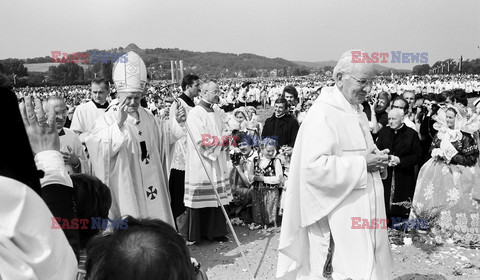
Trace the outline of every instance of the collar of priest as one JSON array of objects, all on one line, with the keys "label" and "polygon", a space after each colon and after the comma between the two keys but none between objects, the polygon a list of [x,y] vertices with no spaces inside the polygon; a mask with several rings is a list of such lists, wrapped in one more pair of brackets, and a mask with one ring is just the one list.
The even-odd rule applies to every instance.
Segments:
[{"label": "collar of priest", "polygon": [[184,100],[187,105],[194,108],[195,104],[192,98],[191,98],[184,93],[178,97],[183,100]]},{"label": "collar of priest", "polygon": [[108,101],[107,101],[103,104],[96,103],[92,98],[92,101],[95,105],[97,108],[102,109],[107,109],[109,105]]},{"label": "collar of priest", "polygon": [[213,108],[213,104],[209,103],[202,99],[201,99],[198,105],[199,105],[204,108],[207,112],[214,112]]},{"label": "collar of priest", "polygon": [[402,123],[398,128],[394,129],[394,133],[397,134],[398,132],[406,127],[404,123]]}]

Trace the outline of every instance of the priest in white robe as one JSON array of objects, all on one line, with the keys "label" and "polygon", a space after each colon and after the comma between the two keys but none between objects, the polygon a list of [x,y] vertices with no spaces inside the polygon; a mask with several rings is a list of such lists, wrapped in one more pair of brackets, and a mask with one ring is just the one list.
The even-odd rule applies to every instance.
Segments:
[{"label": "priest in white robe", "polygon": [[386,167],[388,159],[387,151],[377,151],[369,131],[368,121],[360,105],[371,90],[374,74],[373,67],[368,64],[351,64],[352,58],[350,50],[342,56],[334,70],[335,85],[324,89],[309,111],[299,131],[293,152],[286,195],[279,247],[279,255],[277,269],[277,279],[323,279],[329,277],[336,279],[374,279],[381,280],[392,279],[392,258],[386,226],[381,223],[386,218],[382,183],[380,173]]},{"label": "priest in white robe", "polygon": [[75,131],[79,136],[82,143],[84,143],[89,131],[95,120],[99,117],[104,114],[109,105],[107,98],[110,92],[109,87],[108,81],[102,78],[97,78],[92,81],[91,85],[91,89],[92,99],[86,103],[77,106],[74,112],[70,129]]},{"label": "priest in white robe", "polygon": [[[219,202],[212,187],[212,182],[219,195],[222,205],[229,204],[233,199],[229,183],[227,165],[227,150],[230,138],[224,137],[222,142],[222,136],[225,132],[225,126],[222,120],[224,112],[216,105],[219,101],[219,86],[213,82],[209,82],[202,85],[201,100],[187,115],[187,124],[192,134],[194,141],[187,136],[187,147],[185,173],[185,193],[184,200],[186,208],[185,215],[185,223],[178,230],[192,242],[199,242],[203,239],[226,241],[227,228],[225,218],[219,206]],[[213,182],[210,181],[195,149],[194,144],[199,148],[208,173]]]},{"label": "priest in white robe", "polygon": [[[110,210],[110,218],[119,218],[126,215],[131,215],[138,218],[158,218],[175,227],[170,204],[170,199],[168,191],[168,179],[169,165],[168,152],[172,133],[168,133],[167,122],[159,123],[155,117],[148,111],[140,106],[140,99],[145,89],[146,81],[146,68],[142,59],[135,52],[127,52],[128,59],[119,58],[113,67],[113,76],[119,97],[119,104],[111,106],[104,115],[95,121],[86,142],[95,175],[110,188],[112,196],[112,206]],[[184,111],[180,110],[176,117],[180,120],[183,116]]]}]

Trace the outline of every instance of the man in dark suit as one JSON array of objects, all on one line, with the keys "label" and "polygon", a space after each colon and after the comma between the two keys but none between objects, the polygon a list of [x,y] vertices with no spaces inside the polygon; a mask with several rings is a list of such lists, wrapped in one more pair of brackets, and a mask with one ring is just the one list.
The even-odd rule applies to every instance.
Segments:
[{"label": "man in dark suit", "polygon": [[270,118],[266,119],[264,127],[262,133],[262,139],[269,138],[278,139],[278,143],[277,148],[286,145],[293,147],[295,142],[295,141],[299,127],[299,125],[296,119],[288,113],[287,109],[289,104],[285,98],[278,98],[275,102],[275,109],[274,113]]}]

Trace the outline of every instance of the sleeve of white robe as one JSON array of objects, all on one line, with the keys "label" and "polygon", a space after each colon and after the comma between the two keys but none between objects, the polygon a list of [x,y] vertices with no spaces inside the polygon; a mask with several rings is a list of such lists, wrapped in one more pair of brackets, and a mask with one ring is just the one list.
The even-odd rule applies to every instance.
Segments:
[{"label": "sleeve of white robe", "polygon": [[93,174],[101,180],[105,184],[109,185],[109,176],[110,168],[109,163],[111,158],[117,154],[123,146],[127,143],[129,135],[126,131],[125,124],[121,130],[113,119],[107,119],[108,115],[106,114],[97,119],[93,125],[91,132],[85,140],[86,145],[89,152],[90,158],[93,168]]},{"label": "sleeve of white robe", "polygon": [[60,152],[52,150],[46,150],[48,151],[43,151],[35,155],[35,162],[38,170],[44,170],[44,176],[40,180],[41,186],[44,187],[48,185],[57,184],[62,185],[73,188],[73,183],[68,173],[64,163],[63,156]]},{"label": "sleeve of white robe", "polygon": [[[155,136],[156,142],[158,145],[161,161],[161,166],[167,179],[169,178],[170,174],[170,169],[173,150],[171,144],[174,144],[178,139],[171,131],[172,124],[170,120],[162,120],[154,117],[154,121],[157,127],[158,134]],[[168,186],[168,182],[164,182],[167,184]]]},{"label": "sleeve of white robe", "polygon": [[179,139],[183,136],[186,135],[186,131],[185,127],[178,123],[175,117],[175,116],[177,112],[177,102],[175,102],[171,105],[169,114],[170,118],[170,130],[173,135],[174,139],[170,140],[174,140],[170,143],[174,143],[176,141],[175,139]]},{"label": "sleeve of white robe", "polygon": [[72,147],[74,154],[79,158],[81,167],[80,173],[90,174],[90,170],[87,156],[84,150],[80,140],[77,136],[74,141],[74,147]]},{"label": "sleeve of white robe", "polygon": [[70,127],[71,130],[82,132],[85,132],[83,127],[84,127],[82,120],[80,117],[80,112],[77,110],[75,110],[73,115]]},{"label": "sleeve of white robe", "polygon": [[112,157],[116,155],[120,149],[125,145],[128,139],[129,135],[127,131],[126,124],[123,124],[120,129],[115,119],[110,116],[104,115],[95,121],[93,125],[91,130],[91,134],[99,140],[104,143],[109,143],[110,150],[110,154]]}]

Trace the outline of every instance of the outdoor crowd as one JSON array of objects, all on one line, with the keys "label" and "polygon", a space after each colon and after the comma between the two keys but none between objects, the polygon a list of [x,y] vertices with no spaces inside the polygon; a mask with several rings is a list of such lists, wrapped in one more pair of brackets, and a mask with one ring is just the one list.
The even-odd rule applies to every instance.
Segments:
[{"label": "outdoor crowd", "polygon": [[[75,86],[13,89],[21,114],[13,107],[11,116],[22,118],[33,154],[16,177],[2,174],[0,214],[11,239],[0,239],[0,259],[5,279],[75,279],[113,279],[207,279],[195,260],[191,260],[187,245],[203,241],[228,241],[227,221],[219,205],[224,205],[232,216],[239,216],[252,228],[281,226],[287,236],[280,243],[282,253],[295,247],[297,232],[291,228],[309,228],[304,233],[311,248],[320,242],[327,250],[316,257],[308,250],[285,254],[284,258],[298,255],[296,268],[307,276],[306,266],[298,266],[299,259],[320,260],[322,273],[333,267],[333,277],[339,277],[342,267],[332,256],[333,237],[343,230],[335,227],[335,209],[347,209],[356,204],[361,189],[369,190],[371,182],[380,183],[383,191],[367,194],[376,207],[362,219],[362,229],[376,229],[374,219],[387,217],[389,226],[419,217],[426,211],[437,211],[440,229],[468,238],[480,234],[480,165],[479,160],[480,98],[469,105],[467,98],[479,96],[480,80],[478,76],[457,75],[373,77],[371,72],[349,69],[340,60],[332,76],[243,80],[202,81],[197,75],[189,74],[176,86],[167,83],[147,84],[146,71],[125,74],[126,68],[113,68],[113,86],[103,79],[95,79],[90,86]],[[318,193],[314,185],[319,181],[330,182],[334,194]],[[336,123],[324,116],[339,110],[353,114]],[[352,155],[351,161],[318,160],[326,154]],[[272,108],[274,113],[261,123],[257,111]],[[369,93],[358,102],[348,99],[346,94],[356,95],[356,91]],[[334,241],[338,256],[343,255],[341,237]],[[305,184],[308,194],[288,189]],[[26,132],[18,126],[11,132],[23,137]],[[330,229],[326,232],[321,222],[328,216]],[[343,224],[350,226],[351,217],[343,213]],[[300,164],[310,151],[317,157]],[[95,227],[93,217],[109,223]],[[39,177],[40,184],[33,179],[23,180],[28,174]],[[383,240],[377,241],[374,250],[381,250]],[[291,172],[293,165],[306,173]],[[127,227],[114,227],[120,222],[126,221]],[[374,270],[368,275],[375,275],[375,260],[370,260]],[[335,132],[333,128],[347,126],[345,130]],[[339,100],[340,90],[347,99]],[[322,200],[323,209],[314,203]],[[30,173],[24,170],[27,166],[34,169]],[[352,179],[365,183],[351,184]],[[132,56],[127,61],[139,61]],[[343,143],[341,148],[331,143]],[[281,269],[296,267],[285,265]],[[362,279],[378,279],[373,276]]]},{"label": "outdoor crowd", "polygon": [[[235,108],[247,105],[261,106],[266,109],[268,104],[273,107],[276,99],[282,94],[283,88],[287,85],[292,85],[296,88],[300,100],[315,100],[312,94],[319,91],[323,86],[331,86],[335,83],[327,71],[327,75],[308,77],[240,79],[222,79],[217,82],[220,88],[220,107],[227,112],[231,111]],[[477,96],[480,91],[480,77],[476,75],[438,75],[414,76],[409,75],[385,77],[381,76],[376,77],[371,92],[376,93],[384,91],[392,95],[400,95],[405,91],[411,91],[424,94],[437,94],[454,89],[463,89],[470,96]],[[28,87],[15,89],[18,98],[28,95],[44,98],[54,95],[64,98],[68,108],[73,112],[75,107],[90,100],[91,98],[90,86],[67,86]],[[163,109],[160,113],[168,118],[168,110],[164,110],[172,103],[172,94],[177,95],[182,92],[180,86],[175,87],[171,84],[164,81],[155,81],[151,86],[147,87],[147,92],[144,100],[152,112]],[[111,98],[115,96],[116,90],[114,86],[110,85]]]}]

